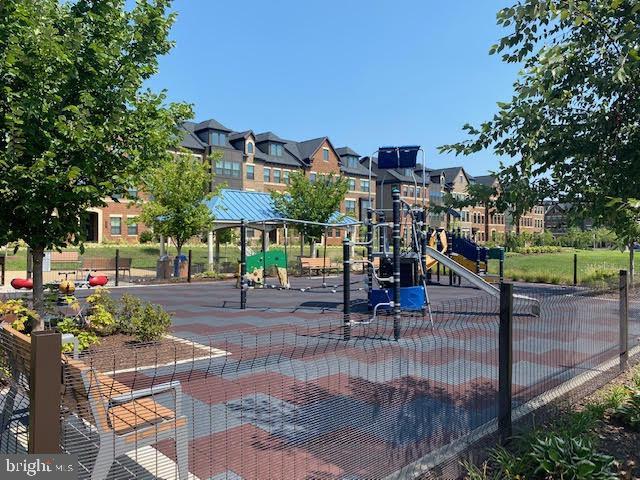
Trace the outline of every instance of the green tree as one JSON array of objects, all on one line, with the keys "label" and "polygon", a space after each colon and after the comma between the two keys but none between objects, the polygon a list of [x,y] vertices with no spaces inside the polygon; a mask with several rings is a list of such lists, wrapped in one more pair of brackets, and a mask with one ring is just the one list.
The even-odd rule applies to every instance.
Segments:
[{"label": "green tree", "polygon": [[171,0],[139,0],[132,9],[126,10],[124,0],[98,1],[81,0],[61,2],[57,0],[3,0],[0,4],[0,77],[3,83],[0,98],[0,189],[3,207],[0,211],[0,229],[11,234],[9,240],[24,239],[33,250],[34,307],[41,312],[43,305],[42,259],[44,250],[83,242],[82,217],[87,208],[104,206],[104,198],[125,193],[148,167],[166,156],[168,149],[178,142],[176,123],[191,116],[191,109],[184,105],[166,105],[164,95],[140,91],[145,80],[157,71],[157,57],[169,51],[172,44],[167,38],[174,17],[169,12]]},{"label": "green tree", "polygon": [[181,254],[184,244],[191,238],[211,229],[214,220],[213,215],[205,202],[217,194],[217,191],[209,192],[211,177],[209,164],[191,155],[186,154],[177,154],[172,158],[166,160],[158,167],[151,170],[144,176],[143,189],[149,196],[149,201],[141,201],[141,213],[137,219],[153,229],[156,234],[171,238],[177,248],[177,255]]},{"label": "green tree", "polygon": [[[522,64],[522,68],[514,86],[514,94],[510,101],[498,103],[498,112],[489,120],[476,127],[469,125],[463,126],[471,138],[460,143],[442,146],[440,150],[468,154],[491,148],[498,155],[511,157],[522,175],[535,184],[541,178],[550,181],[553,197],[570,203],[588,214],[598,223],[606,226],[616,214],[605,199],[611,196],[623,199],[640,198],[640,183],[629,180],[640,177],[640,43],[637,38],[640,25],[640,3],[636,0],[597,0],[581,1],[559,0],[522,0],[498,12],[497,23],[510,31],[490,49],[491,54],[500,53],[505,62]],[[612,226],[620,237],[633,230],[633,219],[620,216]]]},{"label": "green tree", "polygon": [[515,231],[516,235],[520,235],[520,222],[521,218],[540,202],[541,191],[531,182],[527,176],[522,174],[521,170],[518,165],[507,167],[503,167],[499,174],[500,190],[499,194],[496,200],[496,208],[502,212],[507,212],[511,219],[511,223],[515,226]]},{"label": "green tree", "polygon": [[[285,218],[296,220],[303,220],[321,223],[328,223],[332,214],[338,211],[348,189],[348,180],[344,177],[329,175],[318,175],[314,182],[301,172],[295,172],[290,177],[290,183],[286,193],[270,192],[273,200],[275,209]],[[319,225],[300,224],[298,229],[312,248],[324,233],[324,227]],[[316,254],[314,249],[311,254]]]}]

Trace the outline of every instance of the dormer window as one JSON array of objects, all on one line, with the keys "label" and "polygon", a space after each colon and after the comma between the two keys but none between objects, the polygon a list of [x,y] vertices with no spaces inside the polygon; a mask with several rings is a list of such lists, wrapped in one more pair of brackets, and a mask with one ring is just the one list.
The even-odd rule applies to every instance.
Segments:
[{"label": "dormer window", "polygon": [[279,157],[283,156],[283,145],[274,143],[269,144],[269,154],[273,156],[277,156]]},{"label": "dormer window", "polygon": [[254,144],[251,142],[247,142],[246,149],[247,154],[253,154],[254,152]]},{"label": "dormer window", "polygon": [[211,131],[210,130],[209,137],[209,141],[210,145],[226,146],[227,142],[227,134],[223,132]]},{"label": "dormer window", "polygon": [[410,168],[405,168],[404,171],[404,175],[410,177],[413,175],[413,170]]},{"label": "dormer window", "polygon": [[346,159],[346,164],[348,167],[355,168],[358,166],[359,162],[359,161],[358,157],[352,156],[347,156]]}]

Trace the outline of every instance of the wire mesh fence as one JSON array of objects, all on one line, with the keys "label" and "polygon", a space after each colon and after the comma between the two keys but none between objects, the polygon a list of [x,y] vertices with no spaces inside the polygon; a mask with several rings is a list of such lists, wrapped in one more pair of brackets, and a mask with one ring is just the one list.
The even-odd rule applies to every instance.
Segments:
[{"label": "wire mesh fence", "polygon": [[[427,477],[447,465],[454,468],[466,450],[494,446],[498,414],[500,299],[486,294],[431,304],[432,317],[404,312],[400,320],[400,339],[394,340],[393,316],[382,313],[374,322],[366,312],[352,314],[346,341],[344,318],[335,312],[267,309],[222,313],[222,309],[210,309],[210,322],[178,324],[170,336],[151,344],[107,343],[87,351],[76,361],[65,357],[63,364],[62,451],[80,456],[80,478],[187,478],[211,479],[320,478],[378,479]],[[620,345],[620,306],[618,285],[606,288],[518,287],[513,301],[512,386],[514,420],[561,399],[572,402],[619,371]],[[637,289],[629,290],[629,352],[637,352],[640,338],[640,315]],[[16,448],[17,429],[27,423],[13,418],[12,429],[0,437],[2,452]],[[12,382],[11,372],[4,370],[5,382]]]}]

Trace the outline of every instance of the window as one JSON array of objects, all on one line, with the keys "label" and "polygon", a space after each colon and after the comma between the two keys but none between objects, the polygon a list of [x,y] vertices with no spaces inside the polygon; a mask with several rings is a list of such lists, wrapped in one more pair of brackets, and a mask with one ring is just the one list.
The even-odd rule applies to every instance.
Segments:
[{"label": "window", "polygon": [[311,182],[315,182],[316,180],[316,174],[315,172],[311,172],[309,176],[310,183]]},{"label": "window", "polygon": [[222,146],[226,145],[227,141],[227,137],[226,133],[221,132],[211,131],[209,134],[209,143],[212,145],[217,145]]},{"label": "window", "polygon": [[349,178],[348,181],[348,187],[349,191],[355,191],[356,187],[356,180],[352,178]]},{"label": "window", "polygon": [[323,148],[323,152],[322,153],[324,162],[329,160],[329,149],[327,148]]},{"label": "window", "polygon": [[354,168],[358,166],[359,162],[359,161],[358,157],[352,156],[347,156],[346,159],[346,165],[349,167]]},{"label": "window", "polygon": [[276,183],[281,183],[281,170],[277,169],[274,169],[273,172],[273,182]]},{"label": "window", "polygon": [[263,181],[266,182],[270,182],[271,180],[271,169],[268,167],[264,167],[263,172]]},{"label": "window", "polygon": [[217,160],[215,171],[216,175],[240,178],[240,173],[241,168],[239,162],[235,162],[228,160]]},{"label": "window", "polygon": [[356,211],[356,201],[354,200],[345,200],[345,210],[346,214],[348,214],[355,215]]},{"label": "window", "polygon": [[269,154],[273,156],[282,156],[283,154],[283,146],[280,144],[271,143],[269,147]]},{"label": "window", "polygon": [[138,198],[138,192],[137,188],[133,187],[127,190],[127,197],[131,199],[135,199]]},{"label": "window", "polygon": [[333,237],[333,229],[328,229],[327,231],[327,235],[325,236],[329,237]]},{"label": "window", "polygon": [[369,192],[370,185],[368,180],[360,180],[360,190],[363,192]]},{"label": "window", "polygon": [[284,172],[283,170],[283,183],[288,185],[290,182],[290,171],[285,170]]},{"label": "window", "polygon": [[111,235],[121,235],[121,228],[122,218],[120,217],[111,217],[110,220],[110,231]]},{"label": "window", "polygon": [[253,154],[254,152],[254,144],[251,142],[247,142],[247,144],[246,148],[247,154]]},{"label": "window", "polygon": [[127,234],[130,236],[137,236],[138,234],[138,224],[131,221],[127,223]]},{"label": "window", "polygon": [[417,187],[416,190],[416,195],[417,197],[421,197],[421,187]]},{"label": "window", "polygon": [[406,197],[410,196],[408,194],[408,188],[407,186],[403,186],[402,191],[402,196]]},{"label": "window", "polygon": [[255,176],[254,167],[254,165],[246,165],[246,178],[249,180],[254,180]]},{"label": "window", "polygon": [[365,220],[367,216],[367,212],[370,207],[371,203],[366,199],[360,199],[360,219],[361,221]]}]

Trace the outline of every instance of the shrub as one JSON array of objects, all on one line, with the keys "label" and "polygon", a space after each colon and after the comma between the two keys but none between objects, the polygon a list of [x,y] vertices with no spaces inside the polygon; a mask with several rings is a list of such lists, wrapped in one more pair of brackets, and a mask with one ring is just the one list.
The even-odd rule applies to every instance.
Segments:
[{"label": "shrub", "polygon": [[98,304],[93,306],[91,309],[91,313],[87,318],[89,326],[92,330],[102,336],[110,335],[115,332],[116,326],[114,315],[110,312],[102,305]]},{"label": "shrub", "polygon": [[129,335],[135,334],[136,328],[134,321],[135,317],[139,315],[139,311],[143,308],[143,304],[140,298],[129,294],[124,294],[120,300],[121,304],[116,319],[116,330],[121,333]]},{"label": "shrub", "polygon": [[104,288],[97,288],[92,295],[88,296],[86,299],[90,306],[89,313],[87,320],[91,330],[103,336],[114,333],[116,329],[116,323],[115,318],[116,308],[115,303],[109,294],[108,290]]},{"label": "shrub", "polygon": [[153,234],[150,230],[146,230],[142,232],[139,235],[138,240],[139,238],[139,243],[143,244],[152,242],[153,240]]},{"label": "shrub", "polygon": [[[56,329],[61,333],[69,333],[74,335],[78,340],[79,351],[83,351],[95,344],[99,344],[99,338],[92,332],[84,330],[81,330],[73,319],[67,317],[61,321],[56,325]],[[62,352],[68,353],[73,351],[73,344],[66,344],[62,346]]]},{"label": "shrub", "polygon": [[16,299],[10,299],[0,303],[0,317],[6,317],[6,319],[11,321],[11,327],[18,331],[29,334],[40,316],[33,310],[27,307],[22,300]]},{"label": "shrub", "polygon": [[614,409],[613,418],[615,419],[625,426],[636,432],[640,431],[640,390],[630,390],[630,394],[627,399]]},{"label": "shrub", "polygon": [[159,305],[155,305],[148,303],[138,310],[133,318],[133,323],[135,326],[135,336],[139,342],[146,342],[155,341],[161,338],[168,330],[171,324],[171,315],[167,312]]},{"label": "shrub", "polygon": [[535,474],[544,478],[569,478],[579,480],[613,480],[618,478],[615,472],[615,462],[613,457],[597,452],[590,440],[583,438],[562,437],[554,434],[535,439],[528,456]]}]

